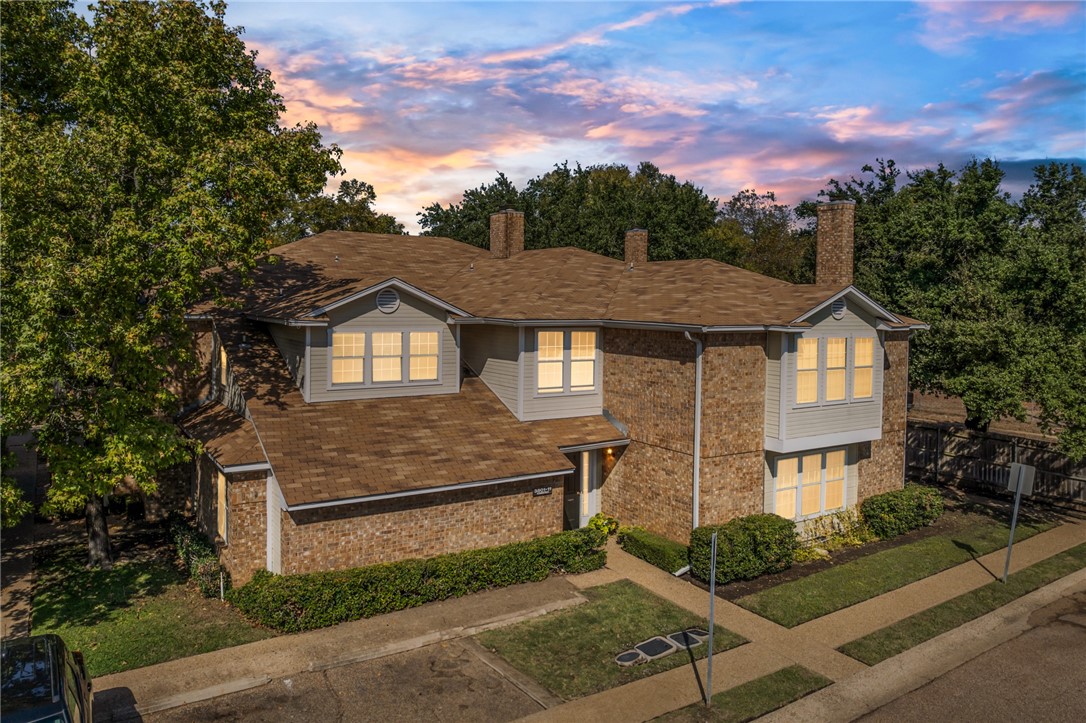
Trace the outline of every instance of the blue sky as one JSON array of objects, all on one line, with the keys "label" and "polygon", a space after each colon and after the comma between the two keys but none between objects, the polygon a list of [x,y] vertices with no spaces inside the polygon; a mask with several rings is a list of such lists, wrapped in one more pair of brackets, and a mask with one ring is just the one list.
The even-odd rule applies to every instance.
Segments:
[{"label": "blue sky", "polygon": [[636,164],[645,159],[725,200],[745,187],[774,192],[787,203],[814,197],[829,177],[846,178],[877,158],[891,158],[907,169],[944,163],[955,168],[973,156],[998,158],[1008,172],[1008,190],[1020,191],[1028,181],[1030,166],[1047,158],[1086,159],[1086,3],[908,2],[565,2],[401,3],[233,2],[228,8],[227,21],[246,28],[243,38],[273,75],[287,105],[287,122],[316,121],[328,140],[341,146],[347,174],[375,185],[380,210],[392,213],[414,231],[417,211],[434,200],[446,203],[503,171],[518,185],[561,162]]}]

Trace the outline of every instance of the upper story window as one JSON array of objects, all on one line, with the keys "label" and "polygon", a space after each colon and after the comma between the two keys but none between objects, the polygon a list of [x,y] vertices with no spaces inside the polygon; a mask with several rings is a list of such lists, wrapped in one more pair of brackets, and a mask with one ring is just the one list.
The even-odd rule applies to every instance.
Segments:
[{"label": "upper story window", "polygon": [[874,389],[874,349],[875,339],[871,337],[798,337],[795,346],[795,392],[794,403],[798,405],[855,401],[873,398]]},{"label": "upper story window", "polygon": [[418,382],[435,382],[439,380],[440,332],[435,331],[389,332],[332,332],[331,379],[333,385],[348,384],[356,385],[409,383]]},{"label": "upper story window", "polygon": [[593,392],[596,388],[596,358],[597,332],[593,330],[545,331],[536,332],[537,368],[537,394],[550,394]]},{"label": "upper story window", "polygon": [[779,458],[776,463],[774,511],[777,515],[790,519],[801,519],[840,510],[844,507],[845,487],[846,452],[841,449],[798,456]]}]

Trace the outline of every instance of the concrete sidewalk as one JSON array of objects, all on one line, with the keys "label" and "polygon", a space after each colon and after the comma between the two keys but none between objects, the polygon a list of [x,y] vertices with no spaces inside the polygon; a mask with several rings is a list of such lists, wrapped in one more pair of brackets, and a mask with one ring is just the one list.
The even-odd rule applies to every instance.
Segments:
[{"label": "concrete sidewalk", "polygon": [[316,671],[404,652],[442,641],[464,637],[582,603],[586,600],[565,577],[552,577],[544,581],[493,590],[314,631],[277,637],[94,679],[95,721],[120,721],[265,684],[272,679],[309,671]]}]

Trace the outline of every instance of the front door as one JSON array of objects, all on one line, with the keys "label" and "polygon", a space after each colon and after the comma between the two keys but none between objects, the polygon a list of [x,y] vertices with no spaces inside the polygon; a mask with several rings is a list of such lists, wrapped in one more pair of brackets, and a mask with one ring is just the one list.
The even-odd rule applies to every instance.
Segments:
[{"label": "front door", "polygon": [[595,449],[566,455],[575,467],[574,472],[566,476],[564,482],[564,529],[577,529],[586,525],[589,519],[599,511],[599,498],[598,481],[600,477],[598,467],[599,454]]}]

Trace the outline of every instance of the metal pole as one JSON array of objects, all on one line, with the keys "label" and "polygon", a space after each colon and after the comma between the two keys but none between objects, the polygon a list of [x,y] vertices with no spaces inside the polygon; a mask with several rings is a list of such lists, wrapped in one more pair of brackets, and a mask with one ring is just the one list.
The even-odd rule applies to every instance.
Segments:
[{"label": "metal pole", "polygon": [[1019,510],[1022,491],[1022,474],[1019,470],[1019,475],[1016,481],[1016,490],[1014,507],[1012,517],[1007,553],[1002,581],[1005,585],[1007,582],[1010,564],[1016,524]]},{"label": "metal pole", "polygon": [[711,538],[710,596],[709,607],[708,650],[707,654],[708,660],[705,699],[706,706],[711,706],[712,690],[712,671],[714,647],[714,635],[715,595],[715,583],[717,563],[717,532],[713,531]]}]

